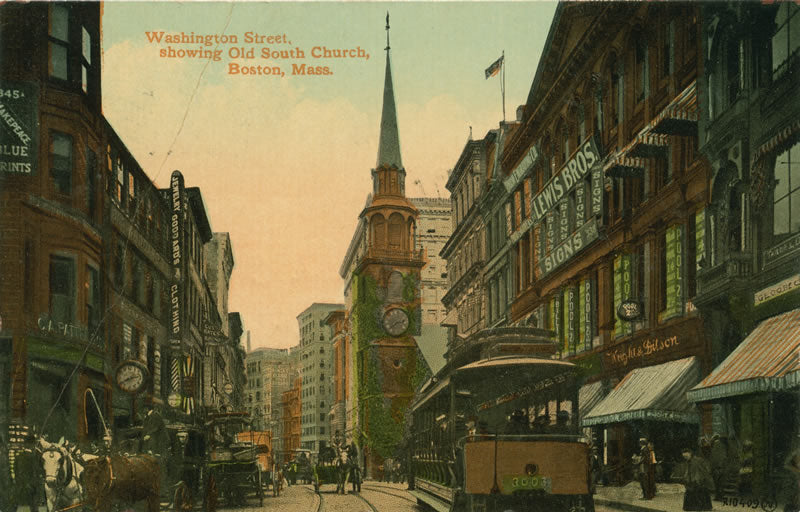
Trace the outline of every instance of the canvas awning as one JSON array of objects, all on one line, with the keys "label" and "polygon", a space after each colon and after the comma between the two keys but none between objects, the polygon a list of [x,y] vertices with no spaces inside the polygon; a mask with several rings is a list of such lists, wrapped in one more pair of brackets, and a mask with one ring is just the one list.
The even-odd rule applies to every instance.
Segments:
[{"label": "canvas awning", "polygon": [[686,392],[699,381],[700,370],[695,357],[690,357],[653,366],[634,369],[625,376],[610,393],[591,410],[582,420],[582,426],[616,423],[632,420],[647,420],[692,423],[699,423],[699,417],[693,405],[686,400]]},{"label": "canvas awning", "polygon": [[800,386],[800,309],[796,309],[762,321],[716,369],[686,395],[691,402],[699,402],[759,392],[784,391]]},{"label": "canvas awning", "polygon": [[596,382],[584,385],[579,388],[578,399],[580,417],[582,418],[598,404],[605,396],[604,386],[602,381],[596,381]]},{"label": "canvas awning", "polygon": [[696,134],[699,117],[697,100],[696,81],[693,81],[677,96],[651,121],[650,125],[654,133],[673,135],[682,135],[687,136]]}]

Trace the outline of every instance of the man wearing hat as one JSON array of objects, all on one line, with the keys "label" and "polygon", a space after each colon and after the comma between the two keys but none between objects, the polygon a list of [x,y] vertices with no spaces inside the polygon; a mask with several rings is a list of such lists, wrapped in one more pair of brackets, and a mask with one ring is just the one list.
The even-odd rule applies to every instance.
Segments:
[{"label": "man wearing hat", "polygon": [[648,500],[653,499],[656,493],[655,473],[656,463],[655,455],[650,443],[643,437],[639,439],[640,448],[639,457],[639,476],[643,495],[643,499]]}]

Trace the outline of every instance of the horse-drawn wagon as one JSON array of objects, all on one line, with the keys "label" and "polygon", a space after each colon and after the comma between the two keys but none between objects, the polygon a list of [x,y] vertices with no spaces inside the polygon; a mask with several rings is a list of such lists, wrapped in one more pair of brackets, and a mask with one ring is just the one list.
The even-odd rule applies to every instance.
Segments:
[{"label": "horse-drawn wagon", "polygon": [[238,435],[243,432],[253,432],[249,425],[250,421],[246,412],[212,414],[209,418],[208,425],[211,436],[211,445],[207,464],[209,480],[220,498],[224,499],[228,506],[246,506],[249,496],[259,499],[259,505],[263,505],[263,489],[261,468],[258,463],[258,446],[254,439],[247,440]]}]

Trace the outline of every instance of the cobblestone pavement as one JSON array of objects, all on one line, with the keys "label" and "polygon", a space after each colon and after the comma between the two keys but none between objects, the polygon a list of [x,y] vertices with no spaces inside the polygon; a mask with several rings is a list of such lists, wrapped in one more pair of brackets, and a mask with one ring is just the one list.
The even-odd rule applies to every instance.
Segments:
[{"label": "cobblestone pavement", "polygon": [[[334,485],[324,485],[321,494],[317,495],[311,485],[296,485],[285,488],[280,497],[273,497],[269,491],[264,499],[263,507],[259,507],[255,500],[251,500],[248,507],[232,508],[219,508],[218,512],[252,512],[261,511],[300,512],[420,512],[421,510],[416,504],[416,499],[406,492],[406,485],[374,482],[367,481],[363,485],[361,495],[350,493],[344,495],[336,494]],[[321,501],[322,507],[318,508]]]}]

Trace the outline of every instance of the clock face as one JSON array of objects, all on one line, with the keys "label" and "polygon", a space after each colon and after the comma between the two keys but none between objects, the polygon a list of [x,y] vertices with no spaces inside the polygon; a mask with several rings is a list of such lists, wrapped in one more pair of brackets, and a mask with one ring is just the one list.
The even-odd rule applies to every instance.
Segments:
[{"label": "clock face", "polygon": [[383,320],[383,327],[391,336],[398,336],[404,333],[409,328],[409,320],[408,316],[404,310],[399,308],[394,308],[385,313]]},{"label": "clock face", "polygon": [[119,388],[123,391],[129,393],[138,393],[144,386],[146,379],[146,369],[142,364],[136,361],[126,361],[121,363],[116,372],[116,381]]}]

